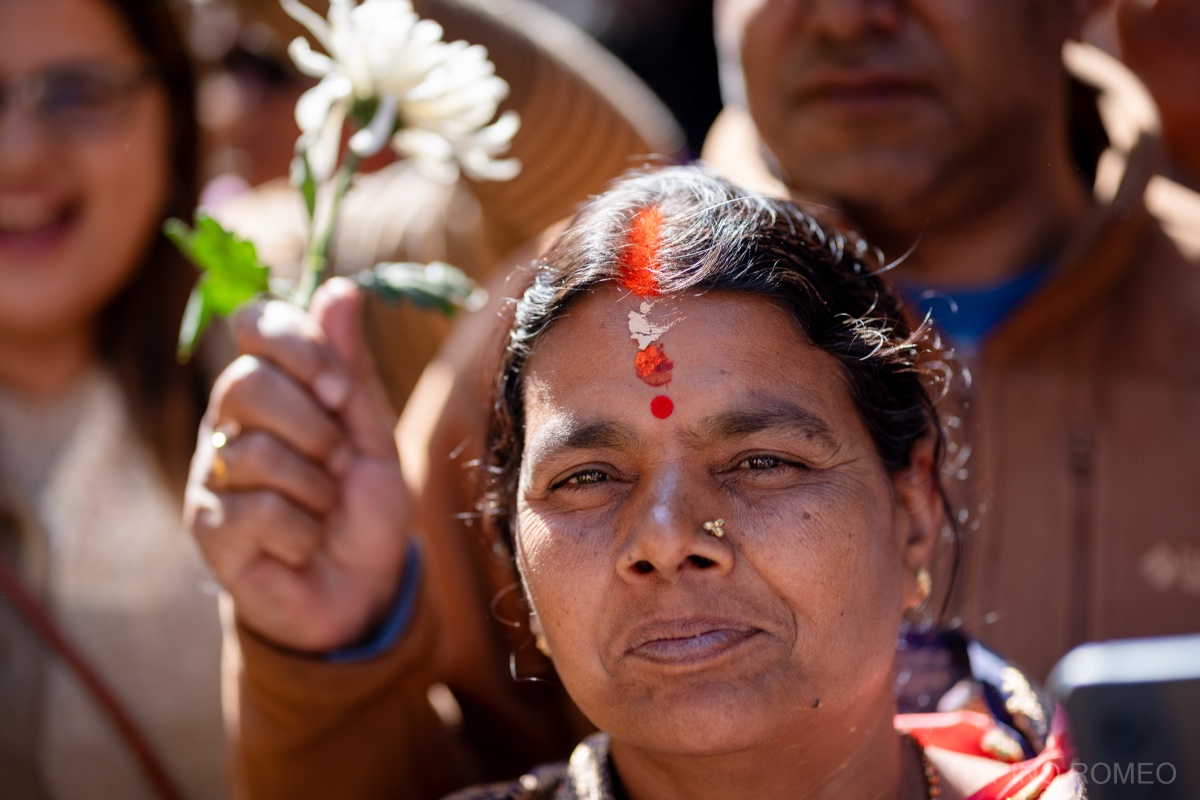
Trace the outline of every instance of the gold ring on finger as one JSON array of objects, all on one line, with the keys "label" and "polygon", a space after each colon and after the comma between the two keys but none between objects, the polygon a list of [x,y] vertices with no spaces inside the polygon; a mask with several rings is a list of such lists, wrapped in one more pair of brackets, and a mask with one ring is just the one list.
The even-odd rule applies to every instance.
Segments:
[{"label": "gold ring on finger", "polygon": [[211,465],[211,473],[216,484],[220,487],[226,486],[228,474],[228,465],[223,450],[232,440],[233,436],[227,431],[222,429],[215,429],[211,435],[210,440],[213,450]]}]

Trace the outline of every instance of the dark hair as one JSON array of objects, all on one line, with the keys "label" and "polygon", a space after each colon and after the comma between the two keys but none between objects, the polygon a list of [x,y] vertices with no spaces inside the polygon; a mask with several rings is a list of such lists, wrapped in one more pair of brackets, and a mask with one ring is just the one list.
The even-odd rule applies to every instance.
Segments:
[{"label": "dark hair", "polygon": [[167,201],[136,272],[100,313],[97,329],[99,356],[114,371],[129,404],[130,416],[147,446],[151,448],[171,485],[181,491],[209,381],[198,360],[181,367],[175,355],[178,328],[196,272],[161,233],[161,222],[172,216],[190,220],[197,205],[200,156],[193,67],[168,2],[160,0],[105,0],[120,16],[132,38],[147,57],[166,98],[169,117],[169,160],[172,170]]},{"label": "dark hair", "polygon": [[911,326],[893,289],[881,278],[882,258],[861,239],[827,227],[787,200],[750,195],[701,167],[691,166],[636,172],[614,182],[606,192],[588,201],[536,265],[532,283],[517,303],[507,345],[497,373],[495,401],[490,425],[487,486],[481,510],[512,553],[516,491],[524,440],[523,382],[527,360],[535,344],[569,308],[599,286],[616,284],[622,277],[621,253],[629,244],[632,219],[645,209],[656,208],[660,213],[657,285],[662,294],[709,291],[748,294],[771,301],[791,315],[807,341],[836,358],[884,466],[892,472],[909,467],[914,443],[933,435],[940,462],[943,440],[930,389],[940,392],[948,377],[927,325]]}]

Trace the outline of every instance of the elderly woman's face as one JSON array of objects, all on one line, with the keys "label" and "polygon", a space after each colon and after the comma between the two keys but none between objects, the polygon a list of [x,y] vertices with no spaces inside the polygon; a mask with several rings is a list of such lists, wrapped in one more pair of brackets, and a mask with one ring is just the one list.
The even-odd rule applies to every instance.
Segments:
[{"label": "elderly woman's face", "polygon": [[[727,294],[658,299],[649,310],[633,294],[604,288],[576,306],[545,335],[528,362],[525,388],[526,434],[518,500],[517,559],[564,685],[585,713],[620,744],[686,753],[714,753],[815,734],[818,719],[834,720],[843,732],[868,731],[893,712],[892,656],[903,610],[917,602],[913,574],[927,561],[934,502],[926,457],[912,471],[892,477],[883,467],[835,359],[805,342],[791,318],[766,300]],[[724,519],[724,537],[705,532],[704,522]]]}]

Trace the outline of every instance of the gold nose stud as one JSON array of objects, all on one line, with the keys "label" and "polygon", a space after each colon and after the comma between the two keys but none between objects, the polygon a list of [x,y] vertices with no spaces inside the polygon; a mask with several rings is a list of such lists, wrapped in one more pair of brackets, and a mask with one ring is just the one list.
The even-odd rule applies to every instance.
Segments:
[{"label": "gold nose stud", "polygon": [[703,527],[706,532],[716,538],[723,538],[725,534],[724,526],[726,522],[722,519],[715,519],[717,520],[704,522]]}]

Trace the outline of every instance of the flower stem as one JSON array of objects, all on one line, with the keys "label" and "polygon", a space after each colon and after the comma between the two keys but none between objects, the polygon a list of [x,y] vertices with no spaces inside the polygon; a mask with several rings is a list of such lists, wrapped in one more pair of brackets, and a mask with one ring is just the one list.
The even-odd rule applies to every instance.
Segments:
[{"label": "flower stem", "polygon": [[344,163],[334,177],[333,193],[329,203],[328,212],[320,222],[313,219],[309,237],[302,261],[302,273],[295,300],[303,308],[307,309],[317,288],[329,275],[328,253],[342,200],[348,189],[359,160],[357,154],[347,148]]}]

